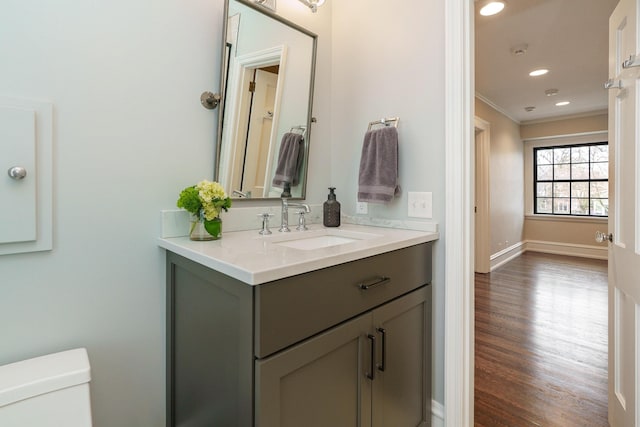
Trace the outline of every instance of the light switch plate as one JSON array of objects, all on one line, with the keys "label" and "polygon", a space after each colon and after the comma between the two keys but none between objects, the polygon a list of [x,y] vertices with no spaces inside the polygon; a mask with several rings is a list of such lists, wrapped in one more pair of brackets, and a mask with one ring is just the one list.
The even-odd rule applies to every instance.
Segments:
[{"label": "light switch plate", "polygon": [[416,218],[432,218],[432,192],[408,192],[408,216]]},{"label": "light switch plate", "polygon": [[367,202],[356,202],[356,214],[367,214],[368,212],[368,206]]}]

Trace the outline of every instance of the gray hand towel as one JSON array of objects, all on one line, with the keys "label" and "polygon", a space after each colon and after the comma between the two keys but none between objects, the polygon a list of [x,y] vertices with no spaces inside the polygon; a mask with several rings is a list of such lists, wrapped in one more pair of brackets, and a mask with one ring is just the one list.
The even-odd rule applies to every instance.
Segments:
[{"label": "gray hand towel", "polygon": [[272,181],[273,186],[279,187],[283,187],[284,182],[289,182],[292,187],[298,185],[301,166],[304,158],[304,150],[303,135],[297,133],[289,132],[284,134],[281,142],[276,170],[274,177]]},{"label": "gray hand towel", "polygon": [[385,127],[368,131],[364,138],[360,163],[359,178],[358,201],[376,203],[388,203],[401,192],[398,183],[398,136],[396,127]]}]

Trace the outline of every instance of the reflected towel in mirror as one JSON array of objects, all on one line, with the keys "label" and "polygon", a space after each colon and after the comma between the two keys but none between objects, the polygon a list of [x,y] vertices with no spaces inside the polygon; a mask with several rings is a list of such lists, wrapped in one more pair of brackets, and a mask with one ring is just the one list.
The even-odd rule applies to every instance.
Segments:
[{"label": "reflected towel in mirror", "polygon": [[359,174],[358,202],[387,203],[400,193],[398,182],[398,137],[397,128],[389,126],[372,130],[366,132],[363,143]]},{"label": "reflected towel in mirror", "polygon": [[304,144],[303,135],[298,133],[289,132],[284,134],[281,142],[277,166],[274,177],[272,182],[273,186],[282,188],[285,181],[289,182],[292,187],[298,185],[300,172],[304,157]]}]

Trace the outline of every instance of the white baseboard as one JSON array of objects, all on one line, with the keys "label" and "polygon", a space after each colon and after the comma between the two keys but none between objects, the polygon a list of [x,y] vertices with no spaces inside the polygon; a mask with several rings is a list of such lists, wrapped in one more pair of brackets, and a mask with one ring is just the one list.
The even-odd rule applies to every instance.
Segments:
[{"label": "white baseboard", "polygon": [[602,246],[573,244],[554,242],[529,240],[525,242],[525,250],[529,251],[580,257],[606,260],[608,257],[608,246]]},{"label": "white baseboard", "polygon": [[524,248],[525,242],[519,242],[494,254],[490,256],[490,270],[492,271],[523,253],[526,249]]},{"label": "white baseboard", "polygon": [[492,271],[523,253],[528,251],[580,257],[606,260],[608,257],[608,250],[607,246],[586,245],[556,242],[530,240],[526,240],[515,244],[490,256],[490,271]]},{"label": "white baseboard", "polygon": [[444,418],[444,408],[442,404],[432,399],[432,418],[431,427],[445,427]]}]

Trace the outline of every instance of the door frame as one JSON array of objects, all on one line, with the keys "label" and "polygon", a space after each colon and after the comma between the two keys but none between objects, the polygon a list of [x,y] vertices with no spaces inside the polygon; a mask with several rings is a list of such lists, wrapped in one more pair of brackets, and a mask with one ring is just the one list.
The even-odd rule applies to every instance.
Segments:
[{"label": "door frame", "polygon": [[[248,117],[241,117],[244,103],[243,99],[248,97],[248,86],[254,69],[257,68],[279,64],[278,83],[274,105],[273,125],[278,125],[285,76],[287,55],[287,45],[278,45],[270,48],[241,55],[236,58],[233,64],[229,64],[231,71],[228,92],[231,96],[225,107],[225,123],[229,131],[222,136],[221,147],[219,155],[221,168],[218,173],[219,180],[230,183],[238,166],[235,160],[239,135],[246,137],[246,121]],[[275,150],[273,142],[267,161],[268,168],[273,161]],[[272,127],[271,142],[276,141],[277,133],[277,126]],[[224,165],[231,165],[225,169]],[[235,102],[229,100],[239,100]]]},{"label": "door frame", "polygon": [[474,131],[475,171],[474,177],[475,181],[474,189],[475,191],[474,204],[475,208],[474,223],[475,228],[474,239],[474,248],[475,252],[474,261],[474,271],[481,273],[489,273],[491,269],[490,256],[490,141],[490,123],[476,116],[474,122],[475,133]]},{"label": "door frame", "polygon": [[474,291],[473,286],[474,238],[473,215],[474,198],[473,153],[474,127],[474,99],[473,0],[448,0],[444,2],[445,20],[445,179],[446,200],[445,205],[446,242],[445,249],[445,293],[444,404],[445,423],[449,426],[473,426],[474,374]]}]

